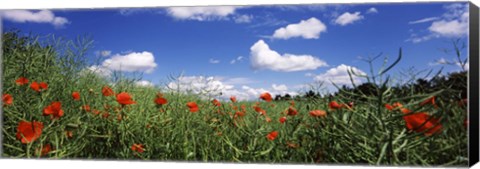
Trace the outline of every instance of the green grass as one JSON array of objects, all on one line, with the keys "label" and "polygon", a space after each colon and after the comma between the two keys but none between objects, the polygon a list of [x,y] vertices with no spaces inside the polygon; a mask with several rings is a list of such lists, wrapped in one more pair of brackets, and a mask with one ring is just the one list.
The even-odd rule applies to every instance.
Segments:
[{"label": "green grass", "polygon": [[[133,85],[133,80],[125,78],[116,79],[113,86],[108,80],[91,73],[80,72],[85,66],[84,54],[90,43],[80,40],[45,45],[33,39],[22,39],[13,32],[4,36],[4,51],[2,67],[3,94],[12,94],[14,100],[13,105],[3,105],[2,148],[2,156],[10,158],[98,159],[174,161],[233,162],[248,163],[307,163],[342,164],[448,166],[466,166],[468,162],[467,132],[463,125],[466,109],[452,102],[438,102],[438,110],[431,106],[417,106],[421,101],[443,91],[436,93],[412,93],[404,98],[394,98],[386,83],[382,83],[383,87],[378,89],[380,94],[364,101],[356,100],[353,109],[329,110],[328,103],[332,100],[325,98],[295,101],[295,108],[299,113],[294,116],[288,116],[285,124],[280,123],[279,118],[285,116],[285,111],[290,107],[290,101],[260,102],[259,106],[266,110],[268,116],[273,121],[267,122],[265,116],[260,115],[252,108],[256,102],[242,102],[232,103],[224,100],[221,107],[214,106],[210,100],[196,95],[163,90],[153,87],[141,87]],[[442,116],[443,132],[428,137],[421,133],[408,131],[400,111],[389,111],[382,105],[399,101],[406,107],[417,112],[427,112],[435,116]],[[30,144],[23,144],[15,137],[20,120],[44,122],[45,127],[40,138]],[[111,86],[116,93],[128,92],[136,103],[122,108],[114,96],[106,97],[101,94],[102,86]],[[43,81],[49,84],[48,90],[38,93],[29,88],[29,85],[19,86],[14,83],[19,76],[27,77],[30,81]],[[56,121],[42,115],[43,109],[54,101],[62,101],[63,116]],[[232,115],[236,112],[230,104],[239,107],[246,105],[246,116],[234,118]],[[157,106],[153,100],[160,91],[168,101],[167,105]],[[323,118],[311,117],[307,112],[317,109],[327,111],[327,116]],[[44,156],[34,151],[50,143],[54,149]],[[200,106],[200,111],[191,113],[185,103],[194,101]],[[143,144],[146,150],[141,154],[131,150],[132,144]],[[279,131],[278,137],[271,142],[265,136],[272,131]],[[93,109],[101,111],[99,115],[80,109],[84,105],[88,105]],[[71,96],[73,91],[81,92],[81,101],[74,101]],[[332,99],[342,103],[351,102],[343,97],[337,96]],[[73,131],[73,137],[67,137],[65,131]],[[101,117],[104,112],[111,114],[108,118]],[[119,114],[124,114],[123,120],[116,120]]]}]

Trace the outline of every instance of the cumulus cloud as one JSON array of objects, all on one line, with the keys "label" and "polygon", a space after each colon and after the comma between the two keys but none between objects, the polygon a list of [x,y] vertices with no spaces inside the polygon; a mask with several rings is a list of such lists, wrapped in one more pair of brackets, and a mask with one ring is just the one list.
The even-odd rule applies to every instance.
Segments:
[{"label": "cumulus cloud", "polygon": [[213,6],[209,7],[171,7],[167,9],[167,14],[176,19],[183,20],[188,20],[207,21],[223,19],[227,19],[227,16],[232,15],[234,14],[237,7],[231,6]]},{"label": "cumulus cloud", "polygon": [[114,55],[108,59],[105,60],[102,64],[102,66],[107,68],[111,70],[121,71],[132,72],[140,71],[148,73],[151,73],[157,66],[154,55],[150,52],[145,51],[143,52],[134,52],[123,55],[124,54],[118,54]]},{"label": "cumulus cloud", "polygon": [[318,39],[320,35],[320,33],[328,31],[326,25],[316,18],[313,17],[307,20],[302,20],[298,23],[292,24],[290,24],[285,27],[280,28],[276,30],[275,31],[272,37],[278,39],[287,39],[297,37],[301,37],[305,39]]},{"label": "cumulus cloud", "polygon": [[429,40],[433,38],[438,38],[442,37],[451,38],[463,37],[468,35],[469,25],[468,26],[469,20],[469,16],[468,3],[455,3],[457,4],[452,4],[444,6],[444,9],[447,11],[439,17],[431,17],[409,22],[409,24],[432,22],[426,29],[427,33],[422,35],[418,35],[415,33],[411,33],[410,37],[405,41],[410,41],[414,43],[417,43]]},{"label": "cumulus cloud", "polygon": [[13,22],[24,23],[30,22],[33,23],[49,23],[53,25],[57,28],[60,28],[69,23],[70,23],[67,18],[63,17],[55,16],[55,15],[52,11],[48,10],[41,10],[37,12],[35,12],[27,10],[7,10],[3,11],[0,11],[0,16],[5,19]]},{"label": "cumulus cloud", "polygon": [[347,12],[344,13],[336,18],[335,21],[335,23],[341,25],[341,26],[345,26],[349,24],[352,24],[357,21],[364,19],[364,15],[363,17],[360,12],[351,13]]},{"label": "cumulus cloud", "polygon": [[262,40],[258,40],[250,49],[250,53],[251,67],[254,69],[269,69],[275,71],[288,72],[308,70],[313,70],[323,66],[328,66],[326,62],[315,57],[310,55],[296,55],[287,53],[282,55],[275,51],[270,49],[268,45]]},{"label": "cumulus cloud", "polygon": [[151,82],[146,80],[139,80],[141,81],[137,81],[136,80],[135,85],[145,87],[152,87],[155,85]]},{"label": "cumulus cloud", "polygon": [[[328,70],[324,73],[316,76],[314,78],[315,81],[321,81],[330,82],[334,83],[338,85],[351,85],[351,82],[350,77],[347,70],[351,70],[355,73],[361,75],[366,75],[366,73],[359,69],[355,67],[350,66],[343,64],[340,65],[334,68],[332,68]],[[356,76],[352,74],[352,77],[355,84],[358,84],[362,82],[360,77]]]},{"label": "cumulus cloud", "polygon": [[369,14],[378,13],[378,10],[376,8],[372,7],[368,9],[366,13]]}]

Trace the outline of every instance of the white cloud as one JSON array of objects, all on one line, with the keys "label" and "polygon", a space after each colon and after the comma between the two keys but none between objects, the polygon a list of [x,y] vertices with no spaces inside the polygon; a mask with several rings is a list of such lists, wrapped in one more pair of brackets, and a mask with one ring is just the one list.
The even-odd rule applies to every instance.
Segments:
[{"label": "white cloud", "polygon": [[439,19],[439,17],[427,17],[429,18],[425,18],[413,21],[410,21],[409,24],[415,24],[429,22],[434,21]]},{"label": "white cloud", "polygon": [[434,17],[426,18],[420,20],[409,22],[411,24],[417,23],[432,22],[426,29],[429,32],[423,35],[418,35],[412,32],[410,38],[405,41],[411,41],[414,43],[416,43],[429,40],[433,38],[438,38],[442,37],[451,38],[455,38],[469,35],[468,34],[469,26],[469,18],[468,3],[459,4],[461,3],[455,3],[457,4],[452,4],[445,6],[446,12],[442,15],[438,17]]},{"label": "white cloud", "polygon": [[155,85],[151,82],[146,80],[139,80],[141,81],[137,81],[136,80],[135,85],[146,87],[152,87]]},{"label": "white cloud", "polygon": [[253,69],[269,69],[275,71],[287,72],[309,70],[313,70],[323,66],[328,66],[326,62],[315,57],[310,55],[300,55],[288,54],[288,53],[281,55],[277,52],[270,49],[268,45],[262,40],[258,40],[250,49],[250,55],[251,65]]},{"label": "white cloud", "polygon": [[[361,75],[366,75],[366,73],[359,69],[355,67],[350,66],[343,64],[340,65],[334,68],[329,69],[328,71],[322,74],[315,76],[314,79],[316,81],[324,81],[328,83],[332,82],[338,85],[351,85],[351,82],[350,77],[347,70],[351,70],[355,73]],[[358,84],[362,82],[361,78],[352,74],[352,78],[355,84]]]},{"label": "white cloud", "polygon": [[285,27],[280,28],[274,31],[273,38],[280,39],[287,39],[297,37],[301,37],[305,39],[318,39],[320,35],[320,33],[328,31],[326,25],[316,18],[313,17],[307,20],[302,20],[298,23],[294,24],[290,24]]},{"label": "white cloud", "polygon": [[95,51],[95,55],[98,56],[107,57],[111,55],[112,51],[108,50],[104,50],[100,51]]},{"label": "white cloud", "polygon": [[230,64],[236,64],[234,63],[239,62],[243,60],[245,58],[242,56],[241,56],[237,57],[237,58],[230,61]]},{"label": "white cloud", "polygon": [[250,23],[252,21],[253,17],[252,15],[237,15],[239,16],[235,16],[234,19],[235,23]]},{"label": "white cloud", "polygon": [[378,13],[378,10],[376,8],[372,7],[368,9],[366,13],[369,14],[374,13]]},{"label": "white cloud", "polygon": [[249,78],[241,77],[237,77],[235,78],[230,78],[226,79],[223,81],[225,84],[234,85],[239,85],[255,83],[258,82]]},{"label": "white cloud", "polygon": [[305,73],[306,78],[307,77],[311,77],[315,75],[312,73]]},{"label": "white cloud", "polygon": [[343,26],[354,23],[355,22],[363,19],[365,17],[363,16],[362,16],[360,12],[351,13],[347,12],[343,13],[343,14],[336,18],[335,23],[340,25]]},{"label": "white cloud", "polygon": [[224,79],[216,77],[210,76],[185,76],[179,78],[175,81],[171,82],[166,86],[172,91],[189,92],[195,94],[199,94],[202,98],[214,97],[218,99],[225,100],[229,100],[230,96],[235,96],[239,100],[255,100],[259,98],[260,94],[264,92],[268,92],[273,95],[280,94],[285,94],[287,93],[293,96],[297,95],[299,93],[282,89],[287,89],[287,87],[283,85],[275,85],[276,89],[281,89],[281,91],[265,89],[263,88],[255,88],[245,85],[240,85],[243,83],[234,83],[242,86],[236,87],[232,81],[238,81],[246,78],[238,78]]},{"label": "white cloud", "polygon": [[440,20],[442,21],[437,21],[432,23],[432,25],[427,29],[434,33],[447,37],[457,37],[468,34],[468,30],[469,26],[467,20],[464,21],[460,20],[450,20],[452,21]]},{"label": "white cloud", "polygon": [[36,12],[34,12],[26,10],[7,10],[5,11],[0,11],[0,16],[5,19],[13,22],[24,23],[28,22],[37,23],[49,23],[53,25],[57,28],[60,28],[69,23],[70,23],[67,18],[55,16],[55,15],[52,11],[48,10],[43,10]]},{"label": "white cloud", "polygon": [[171,7],[167,9],[167,13],[172,17],[181,20],[188,20],[207,21],[223,19],[227,19],[227,16],[232,15],[234,14],[237,7],[231,6],[220,6],[216,7],[212,6],[213,7]]},{"label": "white cloud", "polygon": [[143,71],[147,73],[151,73],[157,66],[154,55],[149,52],[145,51],[143,52],[137,52],[139,53],[134,52],[123,55],[119,54],[114,55],[110,58],[105,60],[102,64],[102,66],[107,68],[111,70],[124,71],[128,72]]},{"label": "white cloud", "polygon": [[282,84],[280,85],[272,84],[272,88],[276,91],[283,92],[288,90],[288,87],[286,85]]},{"label": "white cloud", "polygon": [[220,60],[212,59],[212,57],[209,61],[209,63],[213,64],[217,64],[220,63]]},{"label": "white cloud", "polygon": [[100,66],[94,65],[89,67],[84,70],[83,69],[83,73],[93,73],[98,75],[102,77],[110,77],[110,76],[112,72],[112,71],[107,68]]}]

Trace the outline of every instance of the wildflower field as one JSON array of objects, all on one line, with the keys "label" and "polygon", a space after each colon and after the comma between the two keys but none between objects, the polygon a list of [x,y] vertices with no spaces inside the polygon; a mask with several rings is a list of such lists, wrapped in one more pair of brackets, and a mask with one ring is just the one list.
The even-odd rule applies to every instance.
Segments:
[{"label": "wildflower field", "polygon": [[2,76],[2,157],[13,158],[37,158],[62,159],[184,161],[252,163],[353,164],[382,165],[459,166],[468,165],[467,113],[466,96],[462,94],[466,88],[466,71],[451,75],[449,80],[456,79],[453,83],[438,83],[436,87],[415,85],[398,87],[391,85],[389,71],[397,62],[401,62],[402,51],[378,73],[365,76],[373,88],[370,93],[364,93],[360,90],[340,88],[338,94],[327,96],[297,97],[289,99],[276,99],[269,93],[263,93],[254,101],[239,101],[233,96],[228,100],[168,90],[160,87],[148,87],[136,86],[130,78],[121,76],[113,81],[82,70],[88,65],[84,59],[91,41],[76,40],[68,41],[40,41],[32,36],[21,36],[15,32],[5,32],[3,36]]}]

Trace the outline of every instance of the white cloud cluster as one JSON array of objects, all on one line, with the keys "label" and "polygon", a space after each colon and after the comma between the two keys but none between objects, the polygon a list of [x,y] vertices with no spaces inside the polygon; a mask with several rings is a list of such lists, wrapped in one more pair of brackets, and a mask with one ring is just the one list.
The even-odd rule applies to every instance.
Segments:
[{"label": "white cloud cluster", "polygon": [[224,100],[228,100],[231,96],[235,96],[239,100],[253,100],[258,99],[261,93],[265,92],[269,92],[274,96],[277,94],[285,94],[287,93],[293,96],[298,94],[297,92],[289,91],[286,85],[272,85],[272,89],[270,90],[262,88],[255,88],[248,86],[244,84],[237,88],[234,84],[243,84],[241,83],[235,83],[240,80],[244,80],[251,81],[251,80],[244,78],[238,78],[224,79],[216,77],[210,76],[184,76],[179,78],[175,81],[168,83],[168,89],[172,91],[188,92],[198,94],[203,97],[214,97],[218,99]]},{"label": "white cloud cluster", "polygon": [[351,13],[347,12],[344,13],[336,18],[334,22],[337,24],[342,25],[340,26],[345,26],[349,24],[352,24],[357,21],[364,19],[364,15],[363,17],[360,12]]},{"label": "white cloud cluster", "polygon": [[328,31],[326,25],[316,18],[314,17],[313,17],[307,20],[302,20],[298,23],[292,24],[290,24],[285,27],[280,28],[276,30],[275,31],[272,37],[278,39],[287,39],[297,37],[301,37],[305,39],[318,39],[320,35],[320,33]]},{"label": "white cloud cluster", "polygon": [[102,64],[102,66],[111,70],[121,71],[132,72],[139,71],[143,71],[147,73],[151,73],[157,66],[154,55],[150,52],[145,51],[143,52],[134,52],[123,55],[119,54],[114,55],[111,57],[105,60]]},{"label": "white cloud cluster", "polygon": [[155,85],[151,82],[146,80],[139,80],[141,81],[137,81],[136,80],[135,85],[145,87],[152,87]]},{"label": "white cloud cluster", "polygon": [[444,7],[446,11],[442,16],[436,17],[430,17],[421,19],[414,21],[409,22],[409,24],[413,24],[422,23],[432,22],[427,29],[428,33],[425,35],[418,35],[414,33],[411,34],[410,38],[405,41],[410,41],[414,43],[417,43],[429,40],[433,38],[438,38],[443,37],[452,38],[466,36],[468,35],[469,25],[468,26],[469,20],[469,16],[468,3],[454,3],[456,4],[451,4]]},{"label": "white cloud cluster", "polygon": [[268,45],[262,40],[260,40],[250,47],[250,57],[251,65],[253,69],[269,69],[275,71],[288,72],[308,70],[313,70],[323,66],[328,66],[326,62],[315,57],[310,55],[296,55],[287,53],[282,55],[275,51],[270,49]]},{"label": "white cloud cluster", "polygon": [[53,25],[57,28],[60,28],[69,23],[70,23],[67,18],[55,16],[55,15],[52,11],[48,10],[42,10],[37,12],[33,12],[28,10],[8,10],[4,11],[0,11],[0,17],[13,22],[24,23],[28,22],[35,23],[49,23]]},{"label": "white cloud cluster", "polygon": [[231,6],[211,6],[209,7],[171,7],[167,9],[167,13],[172,17],[181,20],[190,20],[205,21],[222,19],[226,19],[228,15],[232,15],[234,14],[237,7]]},{"label": "white cloud cluster", "polygon": [[[361,75],[366,75],[366,73],[359,69],[355,67],[350,66],[343,64],[342,64],[338,66],[330,69],[324,73],[316,76],[314,78],[315,81],[324,81],[328,83],[332,82],[338,85],[351,85],[351,82],[350,77],[347,70],[351,70],[355,73]],[[358,84],[362,82],[361,78],[352,74],[352,78],[355,84]]]}]

